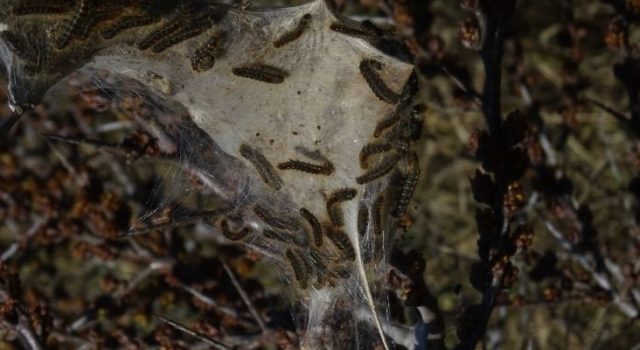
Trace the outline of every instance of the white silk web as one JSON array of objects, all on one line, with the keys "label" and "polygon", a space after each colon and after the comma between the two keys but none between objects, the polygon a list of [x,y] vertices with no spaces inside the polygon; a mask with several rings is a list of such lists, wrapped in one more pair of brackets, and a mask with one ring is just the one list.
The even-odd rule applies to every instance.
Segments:
[{"label": "white silk web", "polygon": [[[333,15],[322,0],[316,0],[298,7],[249,11],[197,1],[185,1],[157,10],[134,6],[116,11],[104,26],[83,23],[83,14],[92,11],[93,2],[78,0],[65,26],[56,25],[62,15],[6,16],[0,41],[0,55],[9,72],[12,103],[19,108],[38,102],[43,94],[64,94],[71,82],[82,89],[94,88],[109,97],[111,105],[132,115],[134,124],[157,140],[158,152],[179,166],[164,176],[176,193],[194,193],[215,199],[198,205],[206,220],[227,238],[261,251],[275,261],[294,289],[296,316],[305,349],[392,348],[393,343],[383,335],[389,326],[384,295],[385,262],[391,247],[395,219],[405,211],[420,169],[411,147],[419,128],[421,107],[410,105],[408,84],[413,67],[376,49],[371,43],[380,33],[371,26],[340,20]],[[16,9],[22,3],[4,0],[2,4]],[[52,85],[72,73],[64,82]],[[32,33],[28,38],[15,34]]]}]

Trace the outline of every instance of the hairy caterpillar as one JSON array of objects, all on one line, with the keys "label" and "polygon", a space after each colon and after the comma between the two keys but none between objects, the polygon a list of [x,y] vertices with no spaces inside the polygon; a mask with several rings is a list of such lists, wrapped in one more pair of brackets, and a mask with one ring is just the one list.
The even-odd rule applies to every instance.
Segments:
[{"label": "hairy caterpillar", "polygon": [[114,37],[120,33],[126,30],[137,27],[149,25],[157,21],[155,18],[148,15],[142,15],[138,16],[130,16],[122,18],[116,21],[102,32],[102,37],[105,39],[110,39]]},{"label": "hairy caterpillar", "polygon": [[90,32],[99,22],[112,17],[118,12],[110,8],[109,10],[101,9],[87,16],[87,18],[78,25],[77,32],[75,36],[80,40],[85,40],[89,37]]},{"label": "hairy caterpillar", "polygon": [[374,131],[373,136],[377,138],[381,135],[383,131],[392,126],[399,121],[400,117],[400,112],[398,111],[394,111],[394,112],[384,118],[378,122],[376,126]]},{"label": "hairy caterpillar", "polygon": [[366,59],[361,62],[359,67],[362,75],[374,94],[381,100],[388,103],[393,104],[397,103],[400,99],[400,95],[391,90],[386,84],[382,78],[378,75],[378,71],[382,69],[383,67],[382,63],[373,59]]},{"label": "hairy caterpillar", "polygon": [[232,68],[232,72],[234,75],[264,82],[274,84],[279,84],[283,82],[285,78],[288,74],[287,72],[279,68],[263,64],[253,64],[244,66]]},{"label": "hairy caterpillar", "polygon": [[408,161],[409,163],[407,173],[403,175],[399,189],[397,202],[395,208],[390,214],[395,217],[400,217],[405,214],[409,203],[415,191],[417,183],[420,173],[420,169],[417,154],[412,152]]},{"label": "hairy caterpillar", "polygon": [[249,228],[243,228],[239,231],[235,231],[231,230],[227,221],[223,219],[220,224],[222,233],[226,238],[230,240],[235,241],[241,240],[246,237],[252,232]]},{"label": "hairy caterpillar", "polygon": [[73,17],[71,20],[63,24],[59,29],[58,35],[54,39],[54,44],[58,49],[62,49],[69,45],[72,37],[76,35],[80,25],[84,23],[82,21],[89,9],[89,0],[79,0]]},{"label": "hairy caterpillar", "polygon": [[338,227],[344,225],[344,220],[341,209],[339,203],[355,198],[357,191],[351,188],[335,191],[328,199],[326,204],[329,217],[333,225]]},{"label": "hairy caterpillar", "polygon": [[282,170],[295,170],[309,173],[313,174],[330,175],[334,170],[333,166],[329,162],[329,164],[318,165],[296,160],[290,160],[284,163],[280,163],[276,166]]},{"label": "hairy caterpillar", "polygon": [[336,32],[350,36],[362,38],[369,38],[375,35],[372,31],[367,28],[361,28],[363,27],[358,28],[346,25],[338,22],[335,22],[330,25],[330,29]]},{"label": "hairy caterpillar", "polygon": [[305,14],[300,20],[295,28],[289,32],[284,34],[273,43],[274,47],[279,48],[285,45],[294,41],[300,37],[308,26],[312,18],[310,14]]},{"label": "hairy caterpillar", "polygon": [[381,195],[379,195],[374,202],[372,209],[372,222],[374,235],[378,236],[382,236],[382,207],[384,203],[384,197]]},{"label": "hairy caterpillar", "polygon": [[292,231],[299,229],[299,228],[293,220],[289,218],[281,217],[277,216],[272,213],[267,209],[259,205],[254,205],[254,212],[262,221],[271,226],[279,229]]},{"label": "hairy caterpillar", "polygon": [[217,52],[219,49],[220,43],[224,38],[224,32],[217,32],[212,35],[202,47],[198,48],[192,56],[191,61],[192,69],[197,72],[204,72],[212,68],[213,68]]},{"label": "hairy caterpillar", "polygon": [[326,231],[327,236],[331,241],[342,253],[345,259],[351,261],[355,260],[355,256],[356,256],[354,248],[348,236],[340,229],[328,228]]},{"label": "hairy caterpillar", "polygon": [[190,25],[185,27],[184,27],[168,36],[158,41],[151,46],[151,51],[155,53],[159,53],[185,40],[189,39],[198,35],[202,33],[206,28],[205,26],[201,25]]},{"label": "hairy caterpillar", "polygon": [[139,42],[138,47],[141,50],[145,50],[156,44],[171,34],[179,30],[185,24],[176,20],[167,23],[161,27],[155,30],[150,33]]},{"label": "hairy caterpillar", "polygon": [[239,149],[241,156],[248,160],[254,166],[265,183],[269,186],[276,190],[280,190],[282,186],[282,180],[276,172],[271,163],[267,160],[265,156],[257,150],[250,147],[244,144],[242,144]]},{"label": "hairy caterpillar", "polygon": [[372,143],[366,145],[362,148],[359,156],[360,164],[361,168],[365,169],[368,167],[367,160],[371,155],[388,152],[392,149],[392,145],[388,143]]},{"label": "hairy caterpillar", "polygon": [[41,15],[60,14],[68,11],[68,8],[60,5],[42,4],[38,4],[34,5],[25,5],[13,8],[13,14],[18,16],[29,15]]},{"label": "hairy caterpillar", "polygon": [[359,207],[358,214],[358,225],[357,223],[358,231],[360,236],[364,236],[366,233],[368,229],[369,221],[369,210],[367,205],[363,202],[361,202]]},{"label": "hairy caterpillar", "polygon": [[382,235],[381,235],[374,237],[374,258],[376,261],[380,261],[383,259],[384,255],[384,246],[383,248],[384,239]]},{"label": "hairy caterpillar", "polygon": [[263,234],[266,238],[294,245],[301,247],[305,247],[307,242],[303,237],[297,236],[294,234],[286,231],[282,231],[269,228],[265,228],[263,231]]},{"label": "hairy caterpillar", "polygon": [[376,167],[372,169],[360,176],[355,179],[358,184],[364,184],[375,180],[385,175],[391,171],[396,165],[402,156],[397,152],[392,155],[388,157],[384,160]]},{"label": "hairy caterpillar", "polygon": [[320,222],[310,211],[305,208],[301,208],[300,211],[301,216],[308,222],[312,229],[312,233],[315,245],[318,247],[322,246],[323,240],[323,230],[322,226]]},{"label": "hairy caterpillar", "polygon": [[294,253],[294,251],[290,249],[287,249],[286,253],[285,253],[294,273],[296,279],[300,285],[301,289],[307,289],[309,280],[309,275],[305,267],[305,264],[299,254]]}]

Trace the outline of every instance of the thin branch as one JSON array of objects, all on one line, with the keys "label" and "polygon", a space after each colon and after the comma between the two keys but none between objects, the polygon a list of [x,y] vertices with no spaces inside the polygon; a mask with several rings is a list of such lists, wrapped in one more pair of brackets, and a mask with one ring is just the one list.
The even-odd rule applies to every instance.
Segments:
[{"label": "thin branch", "polygon": [[219,350],[233,350],[232,348],[220,342],[210,338],[200,333],[190,329],[185,326],[174,321],[164,317],[157,314],[153,314],[158,318],[165,323],[178,330],[198,339]]},{"label": "thin branch", "polygon": [[222,265],[234,286],[237,290],[241,297],[243,301],[249,309],[250,312],[264,333],[268,332],[268,328],[265,321],[261,315],[257,310],[250,299],[248,295],[242,286],[237,279],[235,275],[228,265],[225,262],[221,261]]}]

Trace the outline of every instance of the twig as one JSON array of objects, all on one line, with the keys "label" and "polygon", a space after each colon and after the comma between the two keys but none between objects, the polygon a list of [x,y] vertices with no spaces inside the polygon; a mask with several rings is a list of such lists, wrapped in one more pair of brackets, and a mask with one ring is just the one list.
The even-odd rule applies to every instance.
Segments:
[{"label": "twig", "polygon": [[604,273],[598,271],[592,266],[592,262],[583,254],[577,253],[577,248],[574,244],[567,240],[563,234],[548,220],[544,220],[545,226],[555,239],[560,243],[561,247],[571,253],[571,257],[578,261],[592,276],[599,286],[613,295],[613,303],[627,316],[631,318],[636,318],[640,313],[637,306],[624,300],[612,283],[609,277]]},{"label": "twig", "polygon": [[257,310],[251,301],[248,295],[237,279],[235,275],[228,265],[223,261],[221,261],[222,265],[234,286],[237,290],[252,315],[264,333],[268,332],[268,328],[263,318]]},{"label": "twig", "polygon": [[233,350],[233,349],[220,342],[210,338],[200,333],[190,329],[185,326],[174,321],[154,313],[154,315],[162,321],[168,324],[174,328],[185,333],[202,341],[210,345],[216,349],[221,350]]}]

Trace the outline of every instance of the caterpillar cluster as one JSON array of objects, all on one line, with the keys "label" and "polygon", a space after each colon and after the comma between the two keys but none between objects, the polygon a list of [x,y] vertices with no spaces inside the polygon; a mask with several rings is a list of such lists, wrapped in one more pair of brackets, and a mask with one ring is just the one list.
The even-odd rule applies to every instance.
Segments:
[{"label": "caterpillar cluster", "polygon": [[[418,182],[420,168],[416,153],[411,151],[410,142],[420,137],[422,122],[422,115],[426,110],[426,106],[420,104],[412,106],[407,102],[402,102],[395,111],[378,122],[373,133],[374,138],[379,138],[384,135],[384,140],[364,145],[360,152],[360,165],[364,172],[356,178],[356,183],[363,184],[372,182],[394,171],[399,172],[399,181],[395,185],[396,192],[395,201],[391,215],[398,218],[405,214]],[[380,224],[376,222],[376,216],[379,211],[379,205],[374,205],[372,211],[374,233],[379,233]],[[382,159],[369,168],[369,158],[377,154]],[[402,163],[406,166],[397,166]],[[375,244],[382,244],[382,241]]]},{"label": "caterpillar cluster", "polygon": [[[349,278],[347,264],[355,259],[355,250],[349,238],[341,228],[328,223],[322,223],[315,214],[303,207],[299,211],[300,217],[284,217],[263,206],[255,205],[254,212],[263,224],[262,234],[265,239],[275,241],[284,245],[286,250],[285,257],[291,266],[294,276],[302,289],[306,289],[315,277],[315,287],[326,285],[334,286],[338,279]],[[328,206],[334,206],[352,196],[344,191],[339,191]],[[328,246],[323,243],[325,235],[332,245]]]}]

